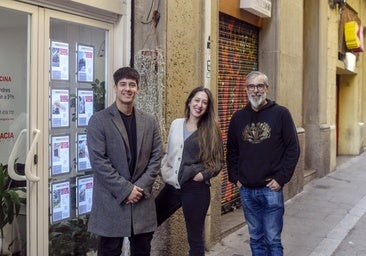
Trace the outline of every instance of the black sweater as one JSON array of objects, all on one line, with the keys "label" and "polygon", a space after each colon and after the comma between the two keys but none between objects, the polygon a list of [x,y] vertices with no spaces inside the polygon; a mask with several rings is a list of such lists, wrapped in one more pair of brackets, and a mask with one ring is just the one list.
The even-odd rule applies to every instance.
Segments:
[{"label": "black sweater", "polygon": [[296,129],[290,113],[287,108],[279,105],[274,102],[267,99],[267,104],[257,112],[253,110],[249,104],[244,108],[235,112],[231,119],[228,132],[227,151],[227,163],[229,179],[232,183],[241,182],[243,186],[250,187],[264,187],[271,179],[275,179],[282,187],[290,180],[294,172],[299,157],[300,151]]},{"label": "black sweater", "polygon": [[178,180],[181,187],[189,180],[194,178],[194,176],[200,172],[202,173],[205,182],[210,185],[210,179],[218,174],[222,168],[221,163],[217,163],[217,169],[215,170],[205,168],[202,162],[199,157],[200,151],[198,141],[198,131],[193,132],[184,142],[184,147],[182,156],[182,160],[178,176]]}]

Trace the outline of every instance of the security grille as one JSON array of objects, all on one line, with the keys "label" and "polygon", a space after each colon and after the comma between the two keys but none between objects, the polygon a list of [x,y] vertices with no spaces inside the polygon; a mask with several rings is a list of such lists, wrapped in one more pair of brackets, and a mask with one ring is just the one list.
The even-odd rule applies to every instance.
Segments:
[{"label": "security grille", "polygon": [[[232,115],[235,111],[245,106],[247,102],[247,97],[245,89],[245,77],[250,71],[258,69],[258,48],[259,30],[258,28],[233,17],[220,13],[219,32],[219,63],[218,86],[218,113],[222,136],[224,141],[225,149],[226,147],[228,126]],[[223,214],[232,210],[240,205],[240,200],[238,188],[228,181],[228,176],[226,166],[222,172],[222,197],[221,201]]]}]

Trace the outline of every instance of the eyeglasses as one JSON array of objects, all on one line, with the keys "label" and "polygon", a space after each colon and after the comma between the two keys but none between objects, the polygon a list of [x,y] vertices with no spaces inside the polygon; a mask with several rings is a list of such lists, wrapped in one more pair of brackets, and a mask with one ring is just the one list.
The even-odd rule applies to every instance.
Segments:
[{"label": "eyeglasses", "polygon": [[264,84],[255,84],[257,85],[253,84],[249,84],[248,83],[247,88],[249,91],[254,91],[256,87],[258,89],[256,90],[263,91],[265,89],[266,85]]}]

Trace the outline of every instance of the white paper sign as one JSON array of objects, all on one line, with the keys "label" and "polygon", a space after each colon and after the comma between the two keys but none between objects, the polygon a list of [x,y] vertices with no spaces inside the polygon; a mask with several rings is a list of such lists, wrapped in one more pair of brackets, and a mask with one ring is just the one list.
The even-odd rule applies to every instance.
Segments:
[{"label": "white paper sign", "polygon": [[51,79],[54,80],[69,80],[69,44],[65,43],[52,41],[51,44]]},{"label": "white paper sign", "polygon": [[89,158],[89,154],[87,144],[87,138],[86,134],[82,133],[84,134],[78,134],[77,137],[77,163],[78,171],[83,171],[91,169],[91,166]]},{"label": "white paper sign", "polygon": [[69,136],[67,135],[65,136],[53,136],[52,139],[51,151],[52,163],[52,175],[57,175],[67,173],[71,172],[70,171],[69,161],[70,155],[70,149]]},{"label": "white paper sign", "polygon": [[93,114],[93,91],[91,90],[78,90],[78,102],[77,107],[78,115],[77,113],[78,126],[87,126],[90,118]]},{"label": "white paper sign", "polygon": [[93,185],[93,178],[92,176],[89,176],[85,177],[81,177],[77,178],[77,192],[78,212],[79,215],[89,213],[91,210],[92,205]]},{"label": "white paper sign", "polygon": [[65,89],[53,89],[51,92],[52,96],[51,103],[51,124],[52,128],[63,127],[68,127],[69,125],[69,90]]},{"label": "white paper sign", "polygon": [[51,183],[51,196],[52,216],[52,220],[53,222],[60,221],[62,220],[70,217],[70,184],[69,180],[64,182],[56,183]]},{"label": "white paper sign", "polygon": [[78,44],[77,51],[77,69],[78,79],[76,79],[80,82],[93,82],[94,80],[93,73],[94,75],[94,48],[91,46],[89,46]]}]

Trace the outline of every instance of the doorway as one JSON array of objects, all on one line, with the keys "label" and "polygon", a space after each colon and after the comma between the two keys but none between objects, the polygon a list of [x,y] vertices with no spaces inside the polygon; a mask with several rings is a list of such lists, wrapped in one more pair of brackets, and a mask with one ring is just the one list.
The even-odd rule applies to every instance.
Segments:
[{"label": "doorway", "polygon": [[88,161],[87,144],[85,132],[88,120],[95,111],[104,108],[107,97],[106,85],[111,74],[113,31],[113,24],[99,21],[19,2],[0,0],[0,162],[1,170],[6,171],[7,185],[2,187],[2,191],[15,191],[21,202],[20,212],[11,213],[13,219],[4,225],[1,247],[6,252],[18,255],[80,255],[93,254],[95,241],[87,231],[87,220],[91,205],[93,174]]}]

